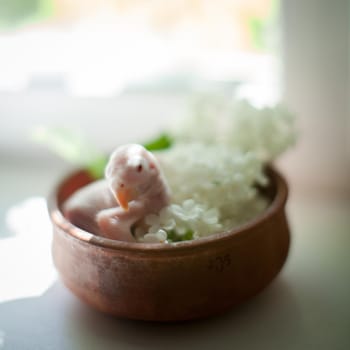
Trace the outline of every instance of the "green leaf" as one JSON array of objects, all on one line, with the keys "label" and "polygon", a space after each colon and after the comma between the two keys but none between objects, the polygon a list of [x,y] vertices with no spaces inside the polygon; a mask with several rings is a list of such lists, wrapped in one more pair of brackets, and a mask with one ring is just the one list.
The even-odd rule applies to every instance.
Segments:
[{"label": "green leaf", "polygon": [[249,19],[248,23],[252,42],[255,48],[259,50],[264,50],[265,48],[264,32],[265,24],[264,19],[259,18],[255,17],[253,17]]},{"label": "green leaf", "polygon": [[148,142],[144,143],[144,145],[143,145],[146,149],[150,151],[154,151],[163,150],[169,148],[173,145],[173,140],[168,134],[164,133],[161,134],[161,135],[154,139]]},{"label": "green leaf", "polygon": [[107,156],[95,147],[77,132],[61,127],[54,127],[50,128],[46,127],[37,127],[32,133],[32,139],[37,142],[46,146],[53,152],[65,160],[75,165],[84,167],[94,179],[100,178],[103,176],[105,167],[107,163]]},{"label": "green leaf", "polygon": [[108,162],[108,157],[104,156],[100,156],[100,157],[95,159],[94,161],[89,164],[86,165],[86,168],[90,175],[95,179],[100,179],[104,177],[105,168]]},{"label": "green leaf", "polygon": [[167,232],[167,240],[170,242],[177,242],[191,240],[193,239],[194,232],[190,229],[188,229],[185,233],[181,235],[176,232],[178,231],[174,230],[171,230]]}]

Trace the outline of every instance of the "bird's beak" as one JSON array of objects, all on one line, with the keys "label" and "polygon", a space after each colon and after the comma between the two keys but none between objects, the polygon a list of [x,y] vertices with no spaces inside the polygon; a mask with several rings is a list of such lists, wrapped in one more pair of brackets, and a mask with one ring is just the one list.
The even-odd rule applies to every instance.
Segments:
[{"label": "bird's beak", "polygon": [[133,189],[121,188],[116,191],[116,198],[120,206],[126,211],[129,209],[129,202],[135,198],[135,192]]}]

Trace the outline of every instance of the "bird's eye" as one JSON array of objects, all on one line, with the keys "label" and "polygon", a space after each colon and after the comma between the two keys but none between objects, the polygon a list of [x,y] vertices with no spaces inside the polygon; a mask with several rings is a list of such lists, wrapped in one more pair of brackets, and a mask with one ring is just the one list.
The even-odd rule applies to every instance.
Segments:
[{"label": "bird's eye", "polygon": [[124,187],[124,183],[121,183],[120,186],[122,189]]},{"label": "bird's eye", "polygon": [[140,172],[144,169],[143,168],[141,164],[137,166],[137,171]]}]

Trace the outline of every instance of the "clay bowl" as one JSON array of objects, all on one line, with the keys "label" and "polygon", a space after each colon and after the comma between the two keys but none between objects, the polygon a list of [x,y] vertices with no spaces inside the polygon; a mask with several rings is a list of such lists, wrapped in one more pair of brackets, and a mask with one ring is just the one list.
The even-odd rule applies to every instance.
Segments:
[{"label": "clay bowl", "polygon": [[194,241],[187,241],[169,245],[163,244],[130,243],[112,240],[97,236],[73,226],[62,214],[61,209],[62,204],[74,191],[92,181],[83,170],[69,176],[60,183],[49,199],[49,210],[54,229],[53,244],[53,258],[64,284],[79,298],[96,309],[106,313],[125,318],[158,321],[179,321],[205,317],[222,312],[254,296],[270,283],[281,269],[287,257],[289,246],[289,230],[285,213],[285,206],[288,192],[285,180],[273,169],[267,170],[271,185],[260,191],[271,199],[271,203],[265,212],[248,223],[238,228]]}]

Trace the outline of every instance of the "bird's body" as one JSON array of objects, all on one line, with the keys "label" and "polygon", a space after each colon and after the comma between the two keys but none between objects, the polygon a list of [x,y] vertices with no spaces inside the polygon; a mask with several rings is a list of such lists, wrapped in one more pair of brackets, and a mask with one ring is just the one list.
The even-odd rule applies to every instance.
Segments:
[{"label": "bird's body", "polygon": [[126,145],[118,148],[111,156],[105,172],[106,179],[95,182],[79,190],[68,199],[64,206],[64,214],[72,223],[85,230],[108,238],[125,241],[136,241],[131,232],[133,225],[149,214],[158,212],[169,203],[169,190],[156,158],[149,152],[139,145]]}]

